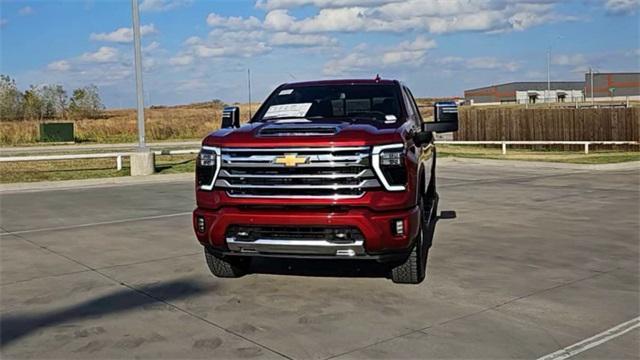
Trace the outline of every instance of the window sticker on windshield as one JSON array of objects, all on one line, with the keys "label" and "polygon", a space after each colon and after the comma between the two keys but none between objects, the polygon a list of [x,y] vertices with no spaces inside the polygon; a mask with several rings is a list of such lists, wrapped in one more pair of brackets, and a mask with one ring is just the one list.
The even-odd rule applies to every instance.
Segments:
[{"label": "window sticker on windshield", "polygon": [[285,95],[289,95],[293,93],[293,89],[283,89],[285,90],[281,90],[278,95],[280,96]]},{"label": "window sticker on windshield", "polygon": [[397,117],[394,115],[385,115],[385,123],[395,123],[397,121]]},{"label": "window sticker on windshield", "polygon": [[297,104],[292,104],[276,105],[270,106],[266,113],[265,112],[264,118],[271,118],[294,117],[302,117],[306,116],[306,115],[312,104],[313,103],[295,103]]}]

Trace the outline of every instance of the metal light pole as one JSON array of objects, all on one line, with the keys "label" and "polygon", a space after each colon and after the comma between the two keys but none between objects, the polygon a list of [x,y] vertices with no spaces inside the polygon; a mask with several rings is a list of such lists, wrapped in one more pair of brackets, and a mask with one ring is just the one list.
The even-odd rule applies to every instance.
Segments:
[{"label": "metal light pole", "polygon": [[594,84],[593,77],[593,70],[590,66],[589,70],[590,76],[590,83],[591,101],[592,106],[594,103],[594,87],[593,89]]},{"label": "metal light pole", "polygon": [[546,98],[548,99],[550,96],[551,87],[550,82],[551,84],[550,77],[550,56],[551,50],[555,42],[556,41],[562,38],[562,37],[563,36],[559,35],[552,40],[547,49],[547,91]]},{"label": "metal light pole", "polygon": [[551,87],[550,84],[550,56],[551,48],[549,45],[549,47],[547,50],[547,93],[545,97],[545,103],[550,96]]},{"label": "metal light pole", "polygon": [[141,40],[139,15],[138,0],[131,0],[132,8],[133,31],[136,84],[137,112],[138,137],[139,141],[138,146],[138,151],[130,155],[130,172],[132,176],[141,176],[153,174],[155,171],[155,155],[146,147],[145,138],[144,113],[144,98],[142,72]]},{"label": "metal light pole", "polygon": [[132,8],[134,51],[135,64],[136,86],[137,108],[137,119],[139,144],[138,145],[139,151],[146,151],[144,117],[144,94],[143,90],[142,67],[141,42],[138,0],[131,0]]}]

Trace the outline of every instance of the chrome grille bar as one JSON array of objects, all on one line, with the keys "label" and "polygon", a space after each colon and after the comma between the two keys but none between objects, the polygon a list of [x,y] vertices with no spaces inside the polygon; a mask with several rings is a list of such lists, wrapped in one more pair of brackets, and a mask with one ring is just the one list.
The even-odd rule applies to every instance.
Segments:
[{"label": "chrome grille bar", "polygon": [[338,179],[359,178],[374,177],[374,172],[368,168],[357,173],[343,173],[321,174],[251,174],[249,173],[233,174],[226,170],[222,170],[220,173],[220,177],[225,178],[264,178],[273,179],[284,178],[303,179],[307,178],[322,179]]},{"label": "chrome grille bar", "polygon": [[[371,148],[365,146],[339,147],[303,148],[299,147],[285,148],[221,148],[221,169],[215,184],[216,188],[227,189],[227,194],[232,197],[264,197],[291,198],[323,198],[327,199],[344,197],[355,198],[363,196],[367,189],[376,188],[381,186],[371,166]],[[304,158],[297,163],[289,164],[282,160],[292,155],[297,159]]]},{"label": "chrome grille bar", "polygon": [[379,187],[380,185],[377,180],[373,179],[363,181],[358,184],[339,184],[337,183],[325,185],[264,185],[242,184],[233,184],[224,179],[219,179],[215,181],[215,186],[227,188],[257,189],[271,189],[275,188],[284,189],[308,189],[311,187],[315,189],[328,189],[332,190],[347,189],[361,189],[375,187]]}]

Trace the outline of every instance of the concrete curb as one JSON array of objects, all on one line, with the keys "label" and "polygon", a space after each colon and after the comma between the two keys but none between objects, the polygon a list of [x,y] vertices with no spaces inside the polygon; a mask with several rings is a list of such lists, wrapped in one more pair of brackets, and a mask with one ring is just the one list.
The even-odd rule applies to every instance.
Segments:
[{"label": "concrete curb", "polygon": [[47,191],[52,190],[75,190],[85,188],[107,187],[159,183],[175,182],[194,181],[194,173],[181,173],[179,174],[158,174],[154,175],[133,177],[129,176],[123,177],[103,178],[76,180],[50,181],[22,183],[0,184],[0,194]]},{"label": "concrete curb", "polygon": [[617,163],[603,164],[580,164],[568,163],[548,162],[534,161],[485,159],[477,158],[446,157],[444,158],[438,158],[438,165],[459,163],[462,164],[472,164],[496,166],[506,166],[522,168],[546,168],[557,169],[580,170],[594,170],[603,171],[626,170],[640,170],[640,161],[633,161]]}]

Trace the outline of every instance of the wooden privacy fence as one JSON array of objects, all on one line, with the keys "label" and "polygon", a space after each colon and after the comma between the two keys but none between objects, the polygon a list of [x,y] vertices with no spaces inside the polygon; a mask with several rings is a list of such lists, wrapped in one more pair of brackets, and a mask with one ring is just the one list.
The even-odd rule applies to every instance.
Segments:
[{"label": "wooden privacy fence", "polygon": [[[640,141],[640,108],[559,109],[494,108],[461,107],[460,112],[460,121],[459,130],[454,133],[454,140],[469,141],[620,141]],[[638,146],[630,145],[622,145],[615,148],[631,150],[638,150]],[[598,145],[593,148],[611,148],[611,145]],[[571,148],[571,145],[562,145],[563,148]]]}]

